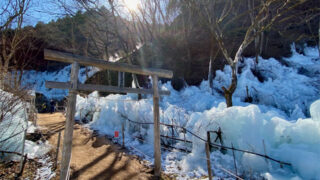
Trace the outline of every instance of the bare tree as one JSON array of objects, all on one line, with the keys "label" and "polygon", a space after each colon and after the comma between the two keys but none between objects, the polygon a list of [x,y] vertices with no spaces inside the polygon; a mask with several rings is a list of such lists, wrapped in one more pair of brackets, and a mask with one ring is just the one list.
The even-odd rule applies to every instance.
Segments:
[{"label": "bare tree", "polygon": [[264,31],[268,29],[276,22],[283,18],[285,13],[289,12],[296,7],[306,2],[308,0],[261,0],[261,2],[253,7],[251,7],[251,10],[254,9],[256,12],[252,18],[250,25],[246,29],[245,35],[236,52],[234,56],[232,57],[230,52],[228,52],[225,40],[224,39],[224,28],[229,24],[236,19],[240,17],[245,17],[250,11],[250,10],[246,12],[241,14],[235,13],[241,4],[245,4],[245,1],[233,1],[231,0],[225,1],[195,0],[193,0],[191,8],[197,12],[203,20],[213,36],[216,40],[223,55],[227,62],[230,66],[232,70],[231,79],[231,84],[227,87],[222,87],[226,101],[227,107],[232,107],[232,96],[236,89],[237,85],[237,64],[241,59],[244,51],[248,45],[252,42]]},{"label": "bare tree", "polygon": [[[86,26],[83,31],[86,36],[87,42],[85,46],[88,50],[88,45],[92,44],[92,48],[89,49],[95,49],[97,55],[104,60],[108,61],[115,55],[124,56],[128,63],[133,64],[132,60],[131,53],[135,50],[137,43],[133,34],[133,28],[131,22],[125,20],[121,11],[123,7],[120,0],[105,0],[101,1],[81,0],[73,0],[78,5],[75,7],[70,6],[63,1],[59,1],[62,7],[66,9],[66,13],[71,13],[68,15],[74,16],[74,11],[69,8],[80,9],[84,9],[86,14]],[[134,81],[135,86],[139,88],[139,84],[136,75],[133,74],[132,77]],[[107,70],[108,78],[108,84],[111,84],[111,73]],[[85,51],[85,55],[89,55],[86,49]]]},{"label": "bare tree", "polygon": [[9,71],[9,67],[13,62],[16,51],[21,48],[21,44],[27,37],[22,30],[23,23],[25,14],[28,9],[31,0],[6,0],[2,2],[4,6],[0,10],[1,17],[0,28],[0,33],[1,39],[0,48],[1,52],[0,61],[0,88],[4,88],[4,82],[7,76]]},{"label": "bare tree", "polygon": [[[286,14],[286,18],[281,19],[273,29],[289,39],[296,42],[299,41],[306,42],[306,40],[309,41],[313,41],[314,43],[319,45],[319,30],[320,14],[319,1],[315,0],[309,0],[304,3],[304,6],[298,7],[291,11]],[[299,28],[299,34],[291,33],[291,31],[297,31],[296,27],[297,28]],[[281,30],[285,30],[286,35],[282,33]],[[320,48],[319,50],[319,57],[320,55]]]},{"label": "bare tree", "polygon": [[[257,30],[258,29],[254,28],[253,31],[255,37],[254,40],[255,59],[255,60],[258,65],[258,57],[262,52],[264,36],[264,32],[263,31],[259,34],[256,34]],[[248,0],[248,6],[250,21],[251,19],[251,24],[253,24],[255,20],[256,13],[257,13],[255,8],[253,7],[256,7],[262,3],[264,1],[256,0]],[[258,23],[257,26],[258,28],[263,25]],[[264,22],[259,22],[262,23]]]}]

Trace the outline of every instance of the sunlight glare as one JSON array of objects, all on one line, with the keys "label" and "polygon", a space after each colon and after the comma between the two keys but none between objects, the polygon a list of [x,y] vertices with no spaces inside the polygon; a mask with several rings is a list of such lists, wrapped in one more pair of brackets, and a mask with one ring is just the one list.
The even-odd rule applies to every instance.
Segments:
[{"label": "sunlight glare", "polygon": [[131,11],[136,11],[138,7],[139,3],[140,5],[140,0],[124,0],[124,3],[127,8]]}]

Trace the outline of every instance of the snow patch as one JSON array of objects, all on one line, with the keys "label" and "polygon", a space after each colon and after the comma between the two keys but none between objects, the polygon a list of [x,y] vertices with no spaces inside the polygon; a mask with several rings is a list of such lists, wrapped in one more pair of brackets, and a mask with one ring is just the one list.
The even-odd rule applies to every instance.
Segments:
[{"label": "snow patch", "polygon": [[[33,89],[37,92],[40,93],[44,94],[47,98],[60,100],[67,96],[68,92],[67,90],[57,89],[49,89],[45,87],[45,81],[52,81],[65,82],[69,81],[70,77],[71,69],[71,65],[67,65],[69,66],[65,66],[62,70],[50,72],[46,71],[42,72],[33,70],[28,71],[24,71],[21,82],[23,86],[31,87]],[[79,82],[84,83],[86,79],[86,69],[84,68],[80,68],[78,77],[79,77]],[[88,69],[88,77],[92,77],[91,76],[98,71],[98,69],[93,67],[87,67]]]}]

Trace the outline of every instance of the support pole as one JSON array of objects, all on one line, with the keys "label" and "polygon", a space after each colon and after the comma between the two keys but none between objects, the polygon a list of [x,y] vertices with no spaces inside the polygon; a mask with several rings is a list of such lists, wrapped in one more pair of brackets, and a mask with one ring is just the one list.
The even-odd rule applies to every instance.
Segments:
[{"label": "support pole", "polygon": [[171,146],[175,145],[174,144],[174,127],[173,118],[172,120],[171,133]]},{"label": "support pole", "polygon": [[[25,144],[26,138],[28,127],[28,119],[27,110],[28,109],[24,108],[25,124],[26,122],[25,126],[22,142],[21,158],[20,163],[20,167],[19,172],[17,176],[18,177],[20,177],[22,174],[25,162],[25,160],[26,156],[24,156],[25,150]],[[25,106],[23,107],[26,107],[26,104],[24,104]]]},{"label": "support pole", "polygon": [[160,127],[159,108],[159,98],[158,81],[158,77],[155,75],[152,76],[153,82],[153,92],[154,90],[153,97],[153,102],[154,120],[154,162],[154,174],[157,179],[160,179],[161,171],[161,155],[160,136]]},{"label": "support pole", "polygon": [[234,151],[234,147],[232,143],[231,142],[232,151],[234,163],[235,172],[236,176],[238,176],[237,169],[236,160]]},{"label": "support pole", "polygon": [[209,148],[210,153],[212,148],[211,147],[211,142],[210,131],[207,131],[207,140]]},{"label": "support pole", "polygon": [[61,130],[58,135],[58,138],[56,150],[55,163],[54,168],[55,170],[58,166],[58,159],[60,147],[61,134]]},{"label": "support pole", "polygon": [[78,81],[79,65],[77,62],[73,62],[72,64],[70,81],[71,83],[71,89],[69,90],[68,103],[67,108],[66,121],[65,128],[63,145],[62,156],[61,165],[60,180],[64,180],[68,179],[68,174],[71,158],[72,142],[73,132],[74,120],[76,104],[76,99],[77,93],[76,88],[77,90]]},{"label": "support pole", "polygon": [[206,156],[207,162],[208,174],[209,180],[212,180],[212,173],[211,166],[210,155],[209,144],[207,141],[205,144]]},{"label": "support pole", "polygon": [[125,133],[124,130],[125,132],[124,126],[124,122],[122,122],[122,147],[125,148]]}]

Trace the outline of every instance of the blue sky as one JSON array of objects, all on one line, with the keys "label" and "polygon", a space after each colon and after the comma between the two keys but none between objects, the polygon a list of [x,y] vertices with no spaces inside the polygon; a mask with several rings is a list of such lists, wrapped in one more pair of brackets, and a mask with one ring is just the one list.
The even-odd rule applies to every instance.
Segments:
[{"label": "blue sky", "polygon": [[[27,26],[29,25],[34,26],[40,21],[46,23],[50,22],[51,20],[55,20],[59,18],[63,17],[68,13],[70,14],[70,12],[67,12],[65,10],[61,5],[61,2],[67,5],[67,9],[72,9],[74,14],[78,9],[82,9],[83,8],[79,8],[77,3],[73,0],[30,0],[31,2],[29,6],[28,10],[24,17],[24,25],[22,26]],[[122,16],[126,18],[130,19],[130,16],[127,11],[125,7],[122,12]],[[0,0],[0,9],[6,5],[7,1],[5,0]],[[96,0],[97,3],[101,5],[98,6],[104,5],[105,0],[103,1]],[[7,17],[4,16],[0,17],[0,22],[2,18],[4,21]],[[120,1],[118,2],[122,3],[125,1]],[[132,0],[125,0],[128,1],[134,1]],[[123,6],[123,4],[120,5]]]},{"label": "blue sky", "polygon": [[[25,25],[31,25],[33,26],[37,24],[37,22],[41,21],[45,23],[47,23],[51,21],[51,20],[55,20],[59,18],[59,17],[63,17],[66,13],[62,7],[60,7],[60,6],[56,0],[33,0],[30,5],[29,10],[28,10],[26,15],[25,16]],[[63,1],[67,2],[71,2],[68,0],[63,0]]]}]

